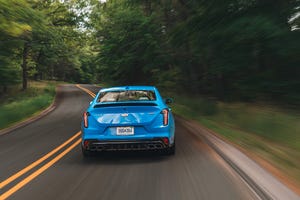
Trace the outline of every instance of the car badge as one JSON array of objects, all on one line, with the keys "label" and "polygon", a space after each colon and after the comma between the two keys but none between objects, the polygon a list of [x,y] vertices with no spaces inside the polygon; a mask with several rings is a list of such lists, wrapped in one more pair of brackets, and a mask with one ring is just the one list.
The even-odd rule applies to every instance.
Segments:
[{"label": "car badge", "polygon": [[127,117],[128,115],[128,113],[124,113],[120,115],[123,117]]}]

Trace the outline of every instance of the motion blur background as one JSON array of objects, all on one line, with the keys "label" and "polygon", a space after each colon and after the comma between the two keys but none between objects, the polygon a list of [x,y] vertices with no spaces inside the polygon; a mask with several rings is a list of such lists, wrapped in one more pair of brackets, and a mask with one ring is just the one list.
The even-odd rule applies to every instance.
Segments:
[{"label": "motion blur background", "polygon": [[110,0],[105,2],[97,0],[0,0],[0,91],[3,120],[15,108],[15,104],[8,106],[21,88],[25,91],[31,91],[29,96],[38,95],[28,87],[28,81],[40,81],[32,84],[36,86],[43,80],[50,80],[79,83],[104,83],[109,85],[154,84],[165,94],[175,97],[174,111],[178,114],[198,121],[247,149],[255,152],[275,165],[300,183],[300,138],[299,108],[300,95],[300,0],[294,0],[121,0]]},{"label": "motion blur background", "polygon": [[53,0],[40,1],[34,0],[0,0],[1,15],[0,32],[1,45],[0,56],[1,67],[0,78],[1,92],[7,86],[20,82],[22,77],[21,69],[25,70],[28,78],[39,80],[48,79],[88,83],[107,82],[115,84],[153,84],[177,92],[206,95],[223,100],[266,100],[287,102],[296,104],[300,102],[299,64],[300,57],[299,0],[253,0],[249,1],[239,0],[220,1],[170,0],[127,0],[102,2],[95,0],[67,0],[63,1]]}]

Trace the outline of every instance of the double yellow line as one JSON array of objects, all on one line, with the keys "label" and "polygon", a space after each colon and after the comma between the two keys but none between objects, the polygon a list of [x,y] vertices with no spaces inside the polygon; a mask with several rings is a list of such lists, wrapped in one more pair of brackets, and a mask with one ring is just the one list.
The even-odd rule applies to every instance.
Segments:
[{"label": "double yellow line", "polygon": [[[65,142],[51,151],[36,161],[32,163],[26,167],[8,178],[0,183],[0,189],[2,189],[9,184],[35,167],[37,166],[71,143],[75,140],[71,146],[70,146],[55,157],[25,178],[19,182],[7,191],[4,193],[0,195],[0,200],[4,200],[6,199],[13,194],[23,187],[28,183],[45,171],[50,167],[53,165],[73,149],[81,142],[81,138],[77,139],[81,136],[81,131],[79,131]],[[81,85],[76,85],[76,87],[77,87],[88,93],[88,94],[94,98],[96,95],[89,90],[80,86]]]},{"label": "double yellow line", "polygon": [[91,97],[95,98],[96,95],[94,93],[87,89],[83,87],[82,87],[78,84],[76,84],[76,88],[77,87],[89,94]]}]

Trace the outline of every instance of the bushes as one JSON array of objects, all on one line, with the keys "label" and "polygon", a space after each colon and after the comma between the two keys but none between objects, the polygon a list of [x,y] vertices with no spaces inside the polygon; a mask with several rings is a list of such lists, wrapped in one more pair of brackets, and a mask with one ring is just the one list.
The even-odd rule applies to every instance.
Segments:
[{"label": "bushes", "polygon": [[31,116],[36,114],[47,107],[51,104],[54,98],[55,94],[55,84],[47,82],[35,82],[30,84],[32,85],[27,91],[23,92],[19,91],[15,91],[8,96],[5,101],[0,104],[0,129],[6,128],[13,124],[25,119]]}]

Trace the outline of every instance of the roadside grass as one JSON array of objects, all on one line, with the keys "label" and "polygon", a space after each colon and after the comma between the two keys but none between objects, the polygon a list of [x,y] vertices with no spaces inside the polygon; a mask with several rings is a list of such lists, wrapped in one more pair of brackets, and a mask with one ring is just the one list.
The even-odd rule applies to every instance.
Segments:
[{"label": "roadside grass", "polygon": [[98,84],[94,84],[97,86],[101,88],[112,87],[112,85],[107,83],[100,83]]},{"label": "roadside grass", "polygon": [[46,108],[53,102],[55,95],[55,90],[57,83],[50,81],[31,81],[27,90],[25,91],[21,91],[19,86],[15,86],[10,88],[6,94],[1,97],[0,104],[0,129],[3,129],[15,124],[29,117],[39,114],[42,110]]},{"label": "roadside grass", "polygon": [[109,87],[110,86],[104,83],[100,83],[102,84],[96,84],[99,86],[105,88],[105,87]]},{"label": "roadside grass", "polygon": [[198,97],[189,98],[185,96],[177,96],[172,109],[175,113],[182,116],[199,122],[203,125],[226,138],[230,141],[240,146],[244,149],[251,152],[267,161],[289,177],[294,182],[300,186],[300,112],[296,110],[285,110],[266,105],[258,105],[247,103],[224,103]]}]

